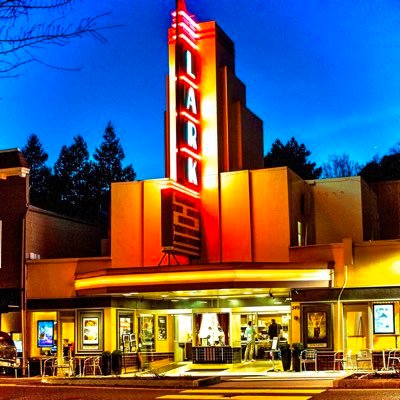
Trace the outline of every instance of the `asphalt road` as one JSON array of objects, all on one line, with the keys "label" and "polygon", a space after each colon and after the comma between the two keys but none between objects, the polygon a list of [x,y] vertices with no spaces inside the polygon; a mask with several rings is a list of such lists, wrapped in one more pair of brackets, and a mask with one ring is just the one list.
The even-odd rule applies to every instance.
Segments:
[{"label": "asphalt road", "polygon": [[115,387],[116,388],[86,386],[88,387],[70,386],[71,387],[61,386],[25,385],[14,385],[10,384],[4,385],[0,384],[0,399],[3,400],[89,400],[129,400],[133,399],[142,400],[154,400],[163,395],[170,394],[179,393],[178,389],[150,389]]},{"label": "asphalt road", "polygon": [[313,396],[311,400],[376,400],[400,400],[400,389],[330,389],[328,391],[318,395]]},{"label": "asphalt road", "polygon": [[294,388],[285,387],[273,388],[263,388],[259,389],[242,387],[221,388],[177,389],[159,388],[99,387],[88,386],[84,387],[72,386],[49,386],[34,384],[4,384],[0,384],[0,400],[42,400],[46,399],[57,400],[129,400],[133,399],[142,400],[215,400],[280,400],[373,400],[400,400],[400,389],[374,389],[362,390],[334,389]]}]

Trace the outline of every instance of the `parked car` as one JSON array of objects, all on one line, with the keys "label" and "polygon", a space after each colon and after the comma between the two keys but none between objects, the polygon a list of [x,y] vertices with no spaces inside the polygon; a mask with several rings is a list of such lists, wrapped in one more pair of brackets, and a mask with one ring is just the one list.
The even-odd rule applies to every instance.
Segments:
[{"label": "parked car", "polygon": [[11,337],[7,333],[0,331],[0,371],[4,373],[11,371],[9,370],[14,370],[19,367],[20,361],[17,356],[17,349],[14,342]]}]

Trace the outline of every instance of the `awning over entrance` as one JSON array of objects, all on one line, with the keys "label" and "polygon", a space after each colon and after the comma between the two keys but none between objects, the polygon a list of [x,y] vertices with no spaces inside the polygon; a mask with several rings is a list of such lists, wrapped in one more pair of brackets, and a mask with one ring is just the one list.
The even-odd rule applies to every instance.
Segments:
[{"label": "awning over entrance", "polygon": [[325,288],[330,287],[333,277],[333,270],[327,263],[318,265],[286,263],[270,264],[253,264],[249,265],[237,264],[214,264],[202,266],[178,266],[143,268],[139,269],[132,268],[128,269],[107,269],[85,274],[77,274],[75,282],[75,289],[79,294],[122,293],[128,291],[146,292],[188,289],[247,288],[266,287],[282,287],[286,288],[297,287],[321,287]]}]

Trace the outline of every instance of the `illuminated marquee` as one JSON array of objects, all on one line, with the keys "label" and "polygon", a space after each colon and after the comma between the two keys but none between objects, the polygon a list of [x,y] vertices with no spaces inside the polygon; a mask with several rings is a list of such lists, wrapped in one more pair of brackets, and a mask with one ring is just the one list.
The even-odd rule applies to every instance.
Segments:
[{"label": "illuminated marquee", "polygon": [[172,28],[175,29],[176,51],[175,58],[176,78],[176,139],[177,151],[176,155],[177,175],[177,181],[192,190],[199,191],[201,183],[200,178],[201,157],[200,156],[200,136],[201,138],[200,125],[201,116],[200,109],[200,93],[199,89],[200,75],[200,67],[197,40],[198,34],[198,26],[188,14],[186,9],[179,9],[172,15],[174,16]]},{"label": "illuminated marquee", "polygon": [[191,257],[199,257],[201,248],[200,227],[199,194],[201,186],[201,127],[200,92],[199,88],[200,80],[200,59],[198,47],[198,25],[188,13],[183,0],[178,0],[176,13],[174,11],[171,30],[175,51],[175,70],[171,71],[170,79],[175,79],[175,84],[169,89],[175,91],[175,129],[170,130],[169,134],[175,136],[171,142],[173,151],[170,159],[170,171],[175,171],[171,174],[174,182],[161,191],[162,226],[162,249],[164,253],[174,253],[181,254]]}]

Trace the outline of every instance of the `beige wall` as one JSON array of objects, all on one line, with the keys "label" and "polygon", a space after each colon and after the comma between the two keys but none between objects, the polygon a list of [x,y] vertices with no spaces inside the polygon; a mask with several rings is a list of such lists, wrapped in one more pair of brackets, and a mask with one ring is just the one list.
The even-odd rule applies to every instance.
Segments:
[{"label": "beige wall", "polygon": [[363,240],[362,202],[361,185],[361,177],[349,177],[347,178],[342,178],[318,180],[309,182],[313,192],[314,199],[315,221],[316,244],[333,243],[341,242],[344,237],[351,238],[355,243]]}]

